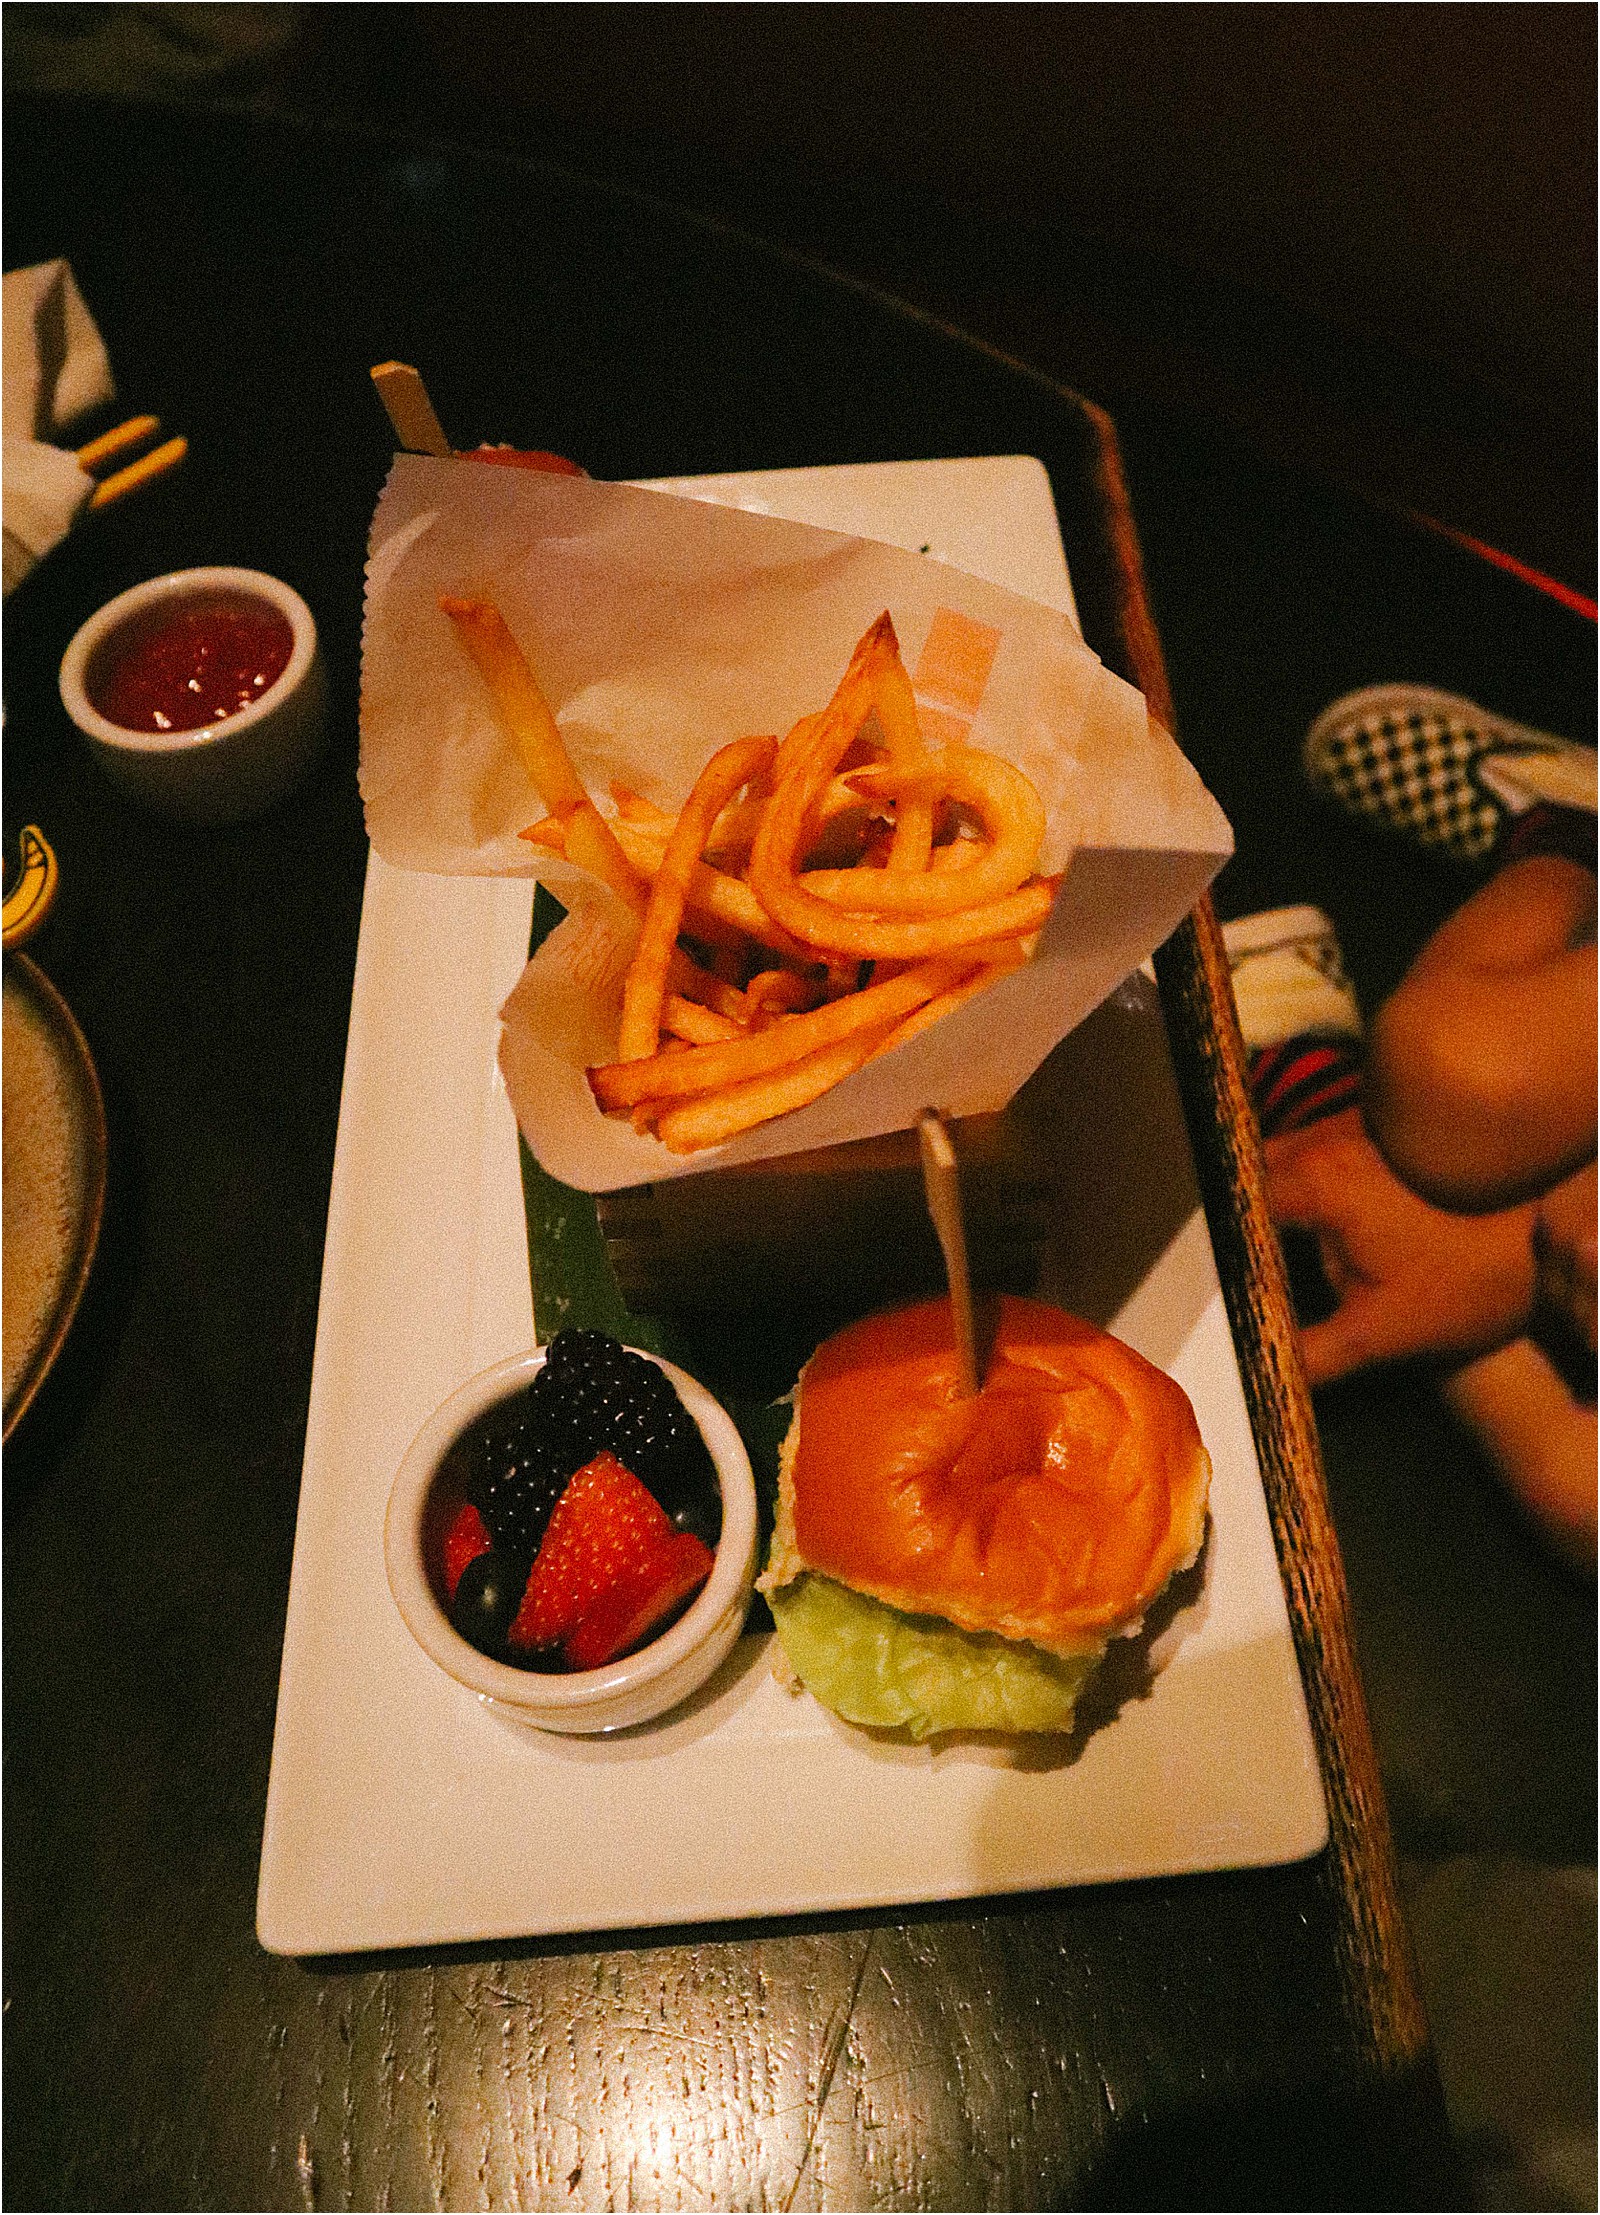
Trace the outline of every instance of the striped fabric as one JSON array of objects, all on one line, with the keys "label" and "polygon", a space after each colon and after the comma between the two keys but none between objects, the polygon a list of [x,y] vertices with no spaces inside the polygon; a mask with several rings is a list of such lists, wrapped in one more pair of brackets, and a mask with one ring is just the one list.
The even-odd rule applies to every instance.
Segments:
[{"label": "striped fabric", "polygon": [[1248,1056],[1248,1075],[1263,1137],[1271,1137],[1299,1129],[1359,1102],[1361,1061],[1359,1042],[1350,1038],[1299,1037],[1257,1050]]}]

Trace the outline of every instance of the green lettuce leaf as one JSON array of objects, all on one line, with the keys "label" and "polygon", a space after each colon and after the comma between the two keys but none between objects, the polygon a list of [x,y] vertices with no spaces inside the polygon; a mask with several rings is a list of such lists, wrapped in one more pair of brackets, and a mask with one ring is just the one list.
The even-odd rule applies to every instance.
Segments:
[{"label": "green lettuce leaf", "polygon": [[906,1729],[917,1740],[945,1731],[1065,1732],[1071,1726],[1075,1701],[1099,1657],[1091,1655],[1065,1660],[1031,1644],[965,1631],[939,1617],[909,1615],[820,1575],[807,1573],[767,1595],[783,1647],[796,1674],[819,1700],[849,1721],[873,1727]]}]

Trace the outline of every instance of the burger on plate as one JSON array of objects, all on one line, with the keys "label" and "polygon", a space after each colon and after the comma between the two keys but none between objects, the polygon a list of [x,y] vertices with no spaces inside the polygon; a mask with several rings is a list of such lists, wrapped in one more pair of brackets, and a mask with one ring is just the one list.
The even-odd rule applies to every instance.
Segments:
[{"label": "burger on plate", "polygon": [[949,1731],[1060,1732],[1070,1728],[1076,1699],[1112,1639],[1134,1633],[1171,1578],[1196,1560],[1204,1539],[1211,1468],[1188,1397],[1169,1376],[1106,1331],[1038,1301],[1004,1297],[976,1398],[964,1391],[950,1305],[942,1299],[866,1318],[826,1341],[803,1369],[781,1462],[779,1503],[769,1563],[761,1579],[792,1672],[823,1703],[854,1724],[905,1730],[918,1739]]}]

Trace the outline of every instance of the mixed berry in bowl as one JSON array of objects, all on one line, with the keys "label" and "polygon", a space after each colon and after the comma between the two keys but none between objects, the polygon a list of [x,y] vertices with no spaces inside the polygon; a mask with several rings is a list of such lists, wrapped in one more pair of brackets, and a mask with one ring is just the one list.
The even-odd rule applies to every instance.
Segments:
[{"label": "mixed berry in bowl", "polygon": [[439,1467],[440,1484],[461,1498],[445,1538],[443,1574],[451,1622],[464,1638],[491,1659],[554,1672],[605,1666],[665,1628],[708,1581],[722,1527],[722,1506],[716,1471],[704,1439],[665,1372],[655,1362],[595,1330],[558,1333],[532,1382],[489,1408],[457,1437]]},{"label": "mixed berry in bowl", "polygon": [[624,1347],[600,1332],[572,1330],[467,1382],[433,1413],[405,1456],[392,1489],[384,1529],[385,1565],[396,1606],[418,1645],[449,1676],[522,1722],[557,1731],[603,1732],[648,1720],[687,1698],[719,1667],[743,1629],[756,1567],[757,1517],[750,1462],[732,1419],[697,1381],[664,1360]]}]

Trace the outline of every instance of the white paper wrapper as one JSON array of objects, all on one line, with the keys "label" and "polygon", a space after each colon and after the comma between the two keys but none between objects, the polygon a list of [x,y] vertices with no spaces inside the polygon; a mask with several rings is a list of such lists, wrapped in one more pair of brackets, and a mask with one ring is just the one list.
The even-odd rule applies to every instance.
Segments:
[{"label": "white paper wrapper", "polygon": [[[1002,1107],[1055,1044],[1171,932],[1233,849],[1224,815],[1136,691],[1103,667],[1062,614],[933,560],[886,545],[636,487],[412,456],[398,456],[373,520],[363,648],[361,782],[371,840],[387,862],[429,872],[540,876],[571,909],[505,1004],[500,1060],[520,1127],[544,1168],[580,1190],[606,1190],[908,1128],[929,1104],[954,1117]],[[828,700],[861,633],[887,608],[912,670],[937,609],[949,608],[1000,633],[999,651],[970,735],[1029,774],[1044,800],[1049,825],[1041,872],[1068,871],[1032,961],[889,1055],[869,1064],[815,1103],[710,1151],[681,1157],[595,1108],[583,1071],[614,1056],[621,985],[636,926],[615,897],[517,835],[546,812],[437,600],[442,593],[493,597],[531,660],[585,784],[603,807],[613,779],[675,809],[712,752],[732,738],[786,730]]]}]

